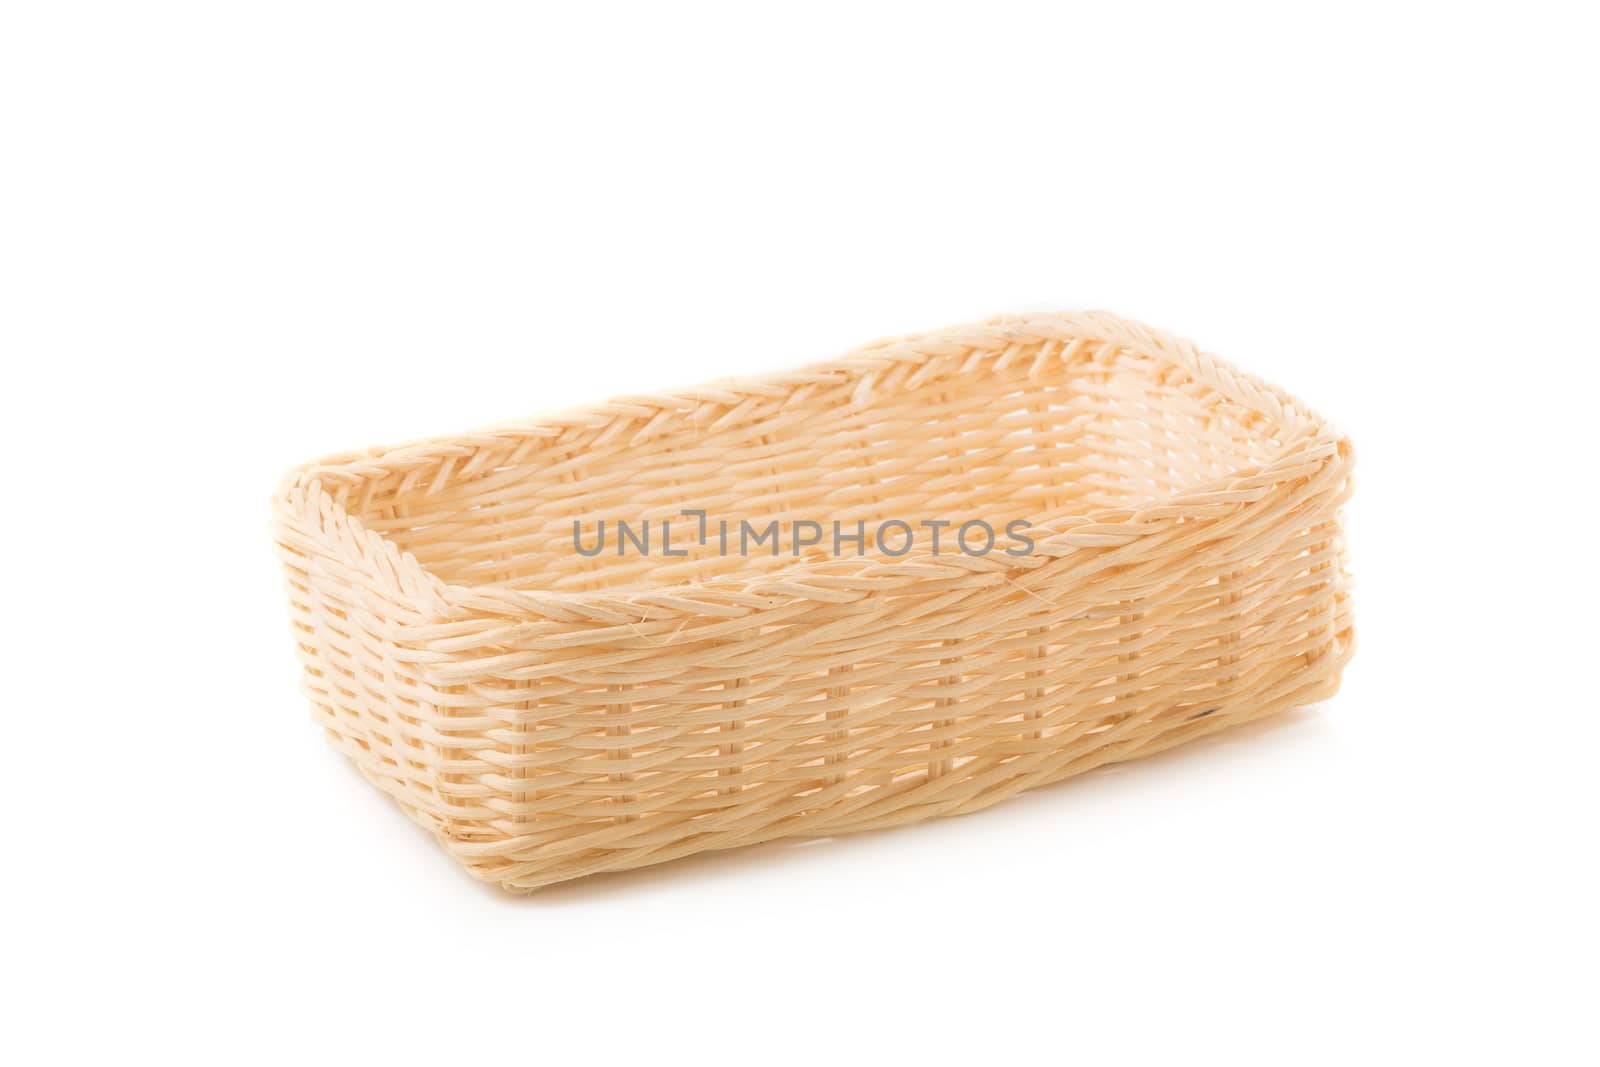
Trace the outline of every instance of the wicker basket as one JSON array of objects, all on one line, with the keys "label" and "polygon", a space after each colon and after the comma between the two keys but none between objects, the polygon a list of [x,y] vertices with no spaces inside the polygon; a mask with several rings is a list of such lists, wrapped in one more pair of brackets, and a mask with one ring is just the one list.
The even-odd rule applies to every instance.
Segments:
[{"label": "wicker basket", "polygon": [[[799,372],[611,403],[457,437],[333,457],[292,472],[275,498],[275,527],[308,694],[332,741],[477,876],[514,890],[792,835],[831,835],[976,810],[1030,788],[1332,695],[1353,646],[1339,510],[1350,489],[1350,445],[1297,401],[1174,338],[1101,313],[1016,317],[883,343]],[[735,552],[718,538],[723,521],[790,531],[779,552]],[[624,537],[594,555],[602,522],[656,529],[653,555]],[[957,528],[976,520],[1026,532],[983,554],[981,528],[957,547]],[[809,543],[812,523],[840,523],[845,540]],[[670,524],[671,556],[658,548]]]}]

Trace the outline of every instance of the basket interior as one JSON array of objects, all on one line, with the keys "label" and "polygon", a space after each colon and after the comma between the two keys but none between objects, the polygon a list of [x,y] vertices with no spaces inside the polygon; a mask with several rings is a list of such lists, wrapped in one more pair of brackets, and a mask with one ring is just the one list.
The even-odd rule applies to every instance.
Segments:
[{"label": "basket interior", "polygon": [[[899,366],[866,383],[861,372],[815,376],[815,384],[689,402],[663,416],[655,411],[541,435],[499,438],[426,471],[396,470],[344,491],[344,505],[368,528],[389,538],[450,584],[559,592],[626,592],[777,570],[833,554],[832,522],[852,533],[865,522],[864,556],[882,556],[871,532],[881,523],[984,520],[998,532],[1019,518],[1037,529],[1063,519],[1132,509],[1256,469],[1284,447],[1289,430],[1152,355],[1110,344],[1041,343],[994,353]],[[774,556],[765,544],[746,554],[722,550],[718,521],[762,527],[775,518],[784,526],[809,519],[826,528],[821,544],[797,552],[786,542]],[[643,556],[631,540],[619,555],[616,522],[650,529],[652,555]],[[680,514],[686,508],[707,512],[707,543],[697,544],[698,521]],[[661,520],[672,520],[672,557],[660,555]],[[922,531],[902,560],[928,554],[929,537]],[[601,553],[587,557],[574,548],[574,522],[580,543]]]}]

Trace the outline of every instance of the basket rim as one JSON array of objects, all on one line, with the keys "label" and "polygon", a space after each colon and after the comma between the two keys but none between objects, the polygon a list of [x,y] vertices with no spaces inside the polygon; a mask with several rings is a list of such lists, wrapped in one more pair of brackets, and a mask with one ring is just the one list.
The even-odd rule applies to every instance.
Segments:
[{"label": "basket rim", "polygon": [[[1337,457],[1349,461],[1352,451],[1347,437],[1290,394],[1198,349],[1192,342],[1104,311],[1003,315],[984,322],[874,341],[839,358],[773,374],[715,381],[703,386],[644,396],[623,396],[597,404],[504,422],[483,429],[326,456],[288,471],[274,497],[274,511],[302,514],[327,534],[340,535],[369,564],[379,560],[393,590],[421,600],[422,613],[442,620],[482,614],[623,625],[685,615],[740,616],[800,600],[840,603],[911,583],[989,571],[997,583],[1079,551],[1122,548],[1185,519],[1211,518],[1265,498],[1285,479],[1309,474]],[[500,586],[447,583],[389,537],[370,530],[329,492],[328,483],[348,485],[471,457],[484,448],[534,436],[556,439],[567,433],[641,422],[631,442],[647,440],[679,414],[707,403],[734,405],[749,397],[776,397],[803,386],[858,380],[856,402],[869,401],[876,373],[899,364],[923,364],[941,357],[961,357],[963,370],[982,352],[997,358],[1015,345],[1045,342],[1119,345],[1164,363],[1289,432],[1269,460],[1136,507],[1095,509],[1033,525],[1034,552],[1028,556],[915,555],[889,561],[868,557],[799,559],[765,574],[733,574],[632,592],[515,590]]]}]

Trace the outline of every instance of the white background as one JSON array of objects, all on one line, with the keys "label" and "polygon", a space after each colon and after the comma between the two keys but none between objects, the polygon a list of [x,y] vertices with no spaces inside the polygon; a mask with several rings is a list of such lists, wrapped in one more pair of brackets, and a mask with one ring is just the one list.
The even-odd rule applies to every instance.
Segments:
[{"label": "white background", "polygon": [[[9,1063],[150,1052],[159,1063],[322,1055],[385,1063],[963,1062],[1596,1062],[1596,914],[1596,300],[1600,290],[1594,27],[1580,7],[1374,4],[1298,6],[849,5],[7,4],[0,19],[0,342],[4,447],[4,1014]],[[1016,311],[1103,307],[1172,330],[1306,398],[1356,439],[1360,484],[1350,512],[1360,649],[1335,700],[1220,739],[1053,787],[969,817],[835,841],[761,846],[512,898],[473,882],[323,743],[301,696],[265,514],[279,473],[321,453],[451,431],[586,401],[813,362],[874,338]]]}]

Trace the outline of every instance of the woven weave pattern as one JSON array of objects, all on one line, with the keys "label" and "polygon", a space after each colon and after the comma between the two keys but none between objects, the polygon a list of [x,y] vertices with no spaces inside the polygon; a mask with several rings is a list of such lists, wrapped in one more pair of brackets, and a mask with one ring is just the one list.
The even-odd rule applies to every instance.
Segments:
[{"label": "woven weave pattern", "polygon": [[[292,472],[273,503],[307,694],[332,740],[477,876],[516,890],[789,835],[828,835],[977,810],[1023,790],[1331,695],[1353,646],[1338,512],[1350,489],[1349,444],[1293,398],[1171,337],[1105,314],[1021,316],[868,346],[840,360],[787,374],[611,403],[458,437],[334,457]],[[1029,521],[1032,554],[882,553],[872,539],[835,556],[831,537],[802,553],[731,555],[685,539],[685,557],[574,551],[574,519],[591,542],[599,520],[684,523],[683,508],[733,520],[904,521]]]}]

